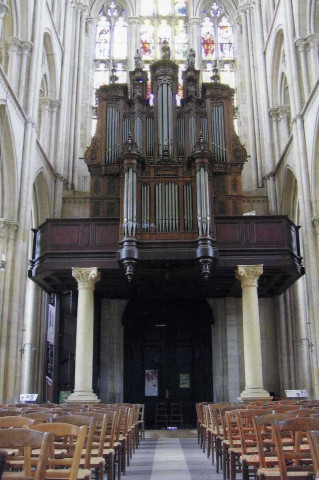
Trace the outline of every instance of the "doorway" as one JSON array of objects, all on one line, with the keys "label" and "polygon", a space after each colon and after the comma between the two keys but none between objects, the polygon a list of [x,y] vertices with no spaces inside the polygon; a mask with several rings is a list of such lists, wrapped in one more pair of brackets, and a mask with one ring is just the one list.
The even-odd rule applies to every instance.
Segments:
[{"label": "doorway", "polygon": [[124,401],[130,403],[145,403],[145,421],[147,427],[155,427],[156,403],[167,403],[168,414],[171,402],[181,404],[184,427],[196,426],[196,416],[195,403],[201,401],[213,401],[212,368],[212,356],[211,325],[213,321],[212,312],[205,300],[170,300],[164,299],[144,300],[132,300],[128,305],[123,317],[124,329]]}]

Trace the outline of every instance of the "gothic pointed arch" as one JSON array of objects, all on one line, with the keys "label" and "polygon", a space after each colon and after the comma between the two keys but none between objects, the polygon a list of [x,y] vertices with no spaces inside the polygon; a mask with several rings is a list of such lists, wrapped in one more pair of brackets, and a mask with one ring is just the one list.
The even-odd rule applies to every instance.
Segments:
[{"label": "gothic pointed arch", "polygon": [[0,212],[0,218],[5,218],[9,220],[14,220],[17,218],[18,198],[17,194],[18,188],[17,184],[18,180],[17,163],[15,147],[12,130],[12,128],[6,105],[0,105],[0,130],[1,134],[0,139]]},{"label": "gothic pointed arch", "polygon": [[286,76],[286,53],[284,49],[284,36],[282,28],[278,28],[272,46],[271,53],[272,63],[271,68],[269,74],[270,96],[270,104],[274,107],[280,105],[280,85],[283,72]]},{"label": "gothic pointed arch", "polygon": [[32,218],[33,228],[34,228],[44,222],[46,218],[49,218],[51,214],[49,196],[48,187],[43,170],[40,170],[37,174],[34,181],[33,185],[32,202]]},{"label": "gothic pointed arch", "polygon": [[288,166],[285,173],[284,185],[282,190],[283,194],[281,202],[282,204],[281,211],[282,209],[282,214],[288,215],[288,216],[293,222],[297,222],[298,212],[298,184],[296,176],[292,169]]}]

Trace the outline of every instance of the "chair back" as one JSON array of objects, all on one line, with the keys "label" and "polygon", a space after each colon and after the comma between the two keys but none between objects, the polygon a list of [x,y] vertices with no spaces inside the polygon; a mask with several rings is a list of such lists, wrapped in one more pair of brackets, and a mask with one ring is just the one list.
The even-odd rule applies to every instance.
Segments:
[{"label": "chair back", "polygon": [[56,439],[62,439],[63,445],[67,444],[71,453],[70,457],[56,458],[52,455],[48,462],[52,468],[61,467],[61,469],[55,471],[56,478],[66,478],[69,480],[77,480],[81,457],[87,431],[87,426],[78,426],[65,423],[46,423],[44,424],[32,425],[30,428],[34,430],[53,433]]},{"label": "chair back", "polygon": [[306,433],[309,445],[312,461],[315,478],[318,478],[319,474],[319,430],[311,430]]},{"label": "chair back", "polygon": [[86,453],[85,456],[85,464],[83,468],[90,469],[90,465],[91,455],[93,440],[94,435],[96,426],[96,420],[94,417],[90,417],[81,415],[75,415],[71,414],[53,418],[52,421],[54,423],[68,423],[74,425],[80,426],[85,425],[87,426],[87,434],[85,442]]},{"label": "chair back", "polygon": [[31,418],[18,416],[3,416],[5,417],[0,417],[0,429],[3,428],[28,428],[35,423],[35,420]]},{"label": "chair back", "polygon": [[[17,428],[11,428],[5,429],[0,429],[0,448],[5,448],[22,449],[23,453],[22,457],[18,457],[23,459],[23,470],[28,477],[34,476],[35,480],[44,480],[47,467],[49,454],[53,444],[54,435],[50,433],[33,431],[31,429]],[[31,469],[32,449],[40,449],[40,453],[37,453],[36,468],[34,473]],[[6,480],[6,473],[3,473],[2,480]],[[8,475],[8,479],[13,477],[11,471]],[[15,454],[14,459],[18,458]]]},{"label": "chair back", "polygon": [[[287,462],[292,462],[294,466],[299,465],[307,454],[306,450],[300,448],[302,441],[303,441],[307,431],[319,429],[319,419],[315,419],[310,417],[295,417],[282,420],[275,420],[273,423],[274,435],[276,450],[278,457],[278,465],[279,467],[281,480],[287,480],[288,476],[287,471],[288,471]],[[294,444],[292,450],[285,451],[282,439],[282,435],[287,435],[287,433],[291,434],[292,438],[294,438]]]}]

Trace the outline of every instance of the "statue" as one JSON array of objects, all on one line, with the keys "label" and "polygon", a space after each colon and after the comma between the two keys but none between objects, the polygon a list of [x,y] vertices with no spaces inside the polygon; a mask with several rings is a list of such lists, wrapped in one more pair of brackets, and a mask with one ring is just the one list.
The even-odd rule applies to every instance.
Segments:
[{"label": "statue", "polygon": [[188,68],[194,68],[195,64],[195,50],[192,48],[190,48],[187,61],[188,61]]},{"label": "statue", "polygon": [[138,69],[142,67],[142,57],[140,53],[140,50],[138,49],[137,48],[136,53],[134,57],[135,63],[135,69]]},{"label": "statue", "polygon": [[165,39],[161,47],[161,56],[162,60],[169,60],[171,55],[171,51],[167,40]]}]

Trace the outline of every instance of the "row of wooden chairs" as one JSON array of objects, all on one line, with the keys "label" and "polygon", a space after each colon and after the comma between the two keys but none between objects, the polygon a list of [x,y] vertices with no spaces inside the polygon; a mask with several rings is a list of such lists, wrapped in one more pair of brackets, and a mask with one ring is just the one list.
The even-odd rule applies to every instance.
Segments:
[{"label": "row of wooden chairs", "polygon": [[[198,441],[202,449],[211,457],[217,473],[222,471],[224,480],[228,479],[235,480],[238,473],[242,474],[243,480],[248,480],[252,474],[263,480],[268,476],[273,478],[276,476],[284,480],[289,476],[304,478],[308,475],[313,475],[314,459],[310,459],[310,435],[305,433],[311,430],[319,430],[319,402],[305,402],[279,401],[277,402],[257,402],[249,404],[219,404],[201,403],[196,405]],[[308,461],[300,460],[306,450],[308,454]],[[286,472],[280,463],[285,462],[289,467]],[[283,423],[292,419],[296,421],[293,425]],[[282,443],[283,432],[286,437]],[[295,443],[298,436],[299,444]]]},{"label": "row of wooden chairs", "polygon": [[[39,450],[39,441],[35,446],[46,462],[45,477],[43,475],[43,466],[37,467],[38,457],[31,457],[32,463],[27,460],[27,465],[17,458],[16,451],[14,457],[7,455],[6,468],[22,470],[22,477],[51,478],[89,479],[93,470],[97,479],[102,480],[106,471],[108,480],[121,479],[140,440],[144,438],[144,406],[136,404],[67,405],[43,405],[39,406],[23,405],[4,407],[0,410],[0,431],[4,436],[0,438],[0,449],[10,447],[10,435],[5,442],[5,433],[9,428],[10,432],[21,430],[36,431],[42,434],[47,433],[45,451]],[[5,472],[3,478],[10,477],[11,472]],[[47,445],[51,442],[48,455],[47,454]]]}]

